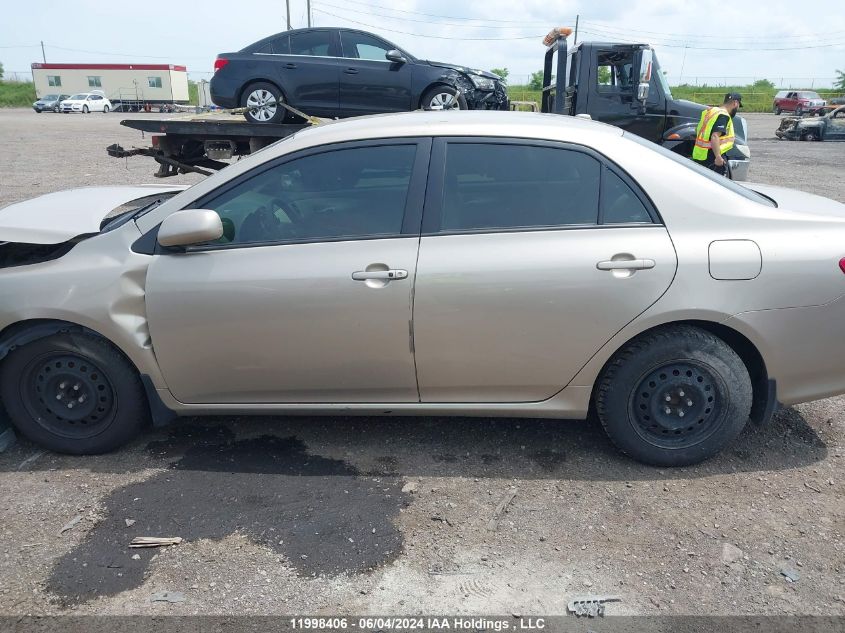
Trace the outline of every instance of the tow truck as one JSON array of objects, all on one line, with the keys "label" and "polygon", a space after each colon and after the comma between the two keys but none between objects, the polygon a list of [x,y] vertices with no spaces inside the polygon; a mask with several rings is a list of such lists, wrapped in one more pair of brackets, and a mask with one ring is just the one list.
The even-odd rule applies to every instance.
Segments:
[{"label": "tow truck", "polygon": [[[588,115],[593,119],[617,126],[687,157],[691,157],[696,135],[695,131],[701,115],[708,106],[681,99],[674,99],[655,52],[648,44],[627,44],[611,42],[583,42],[570,47],[567,41],[573,30],[562,27],[553,29],[543,41],[547,48],[544,61],[541,111],[566,115]],[[735,180],[747,180],[751,155],[747,139],[747,124],[741,116],[734,116],[735,145],[727,154],[730,176]]]},{"label": "tow truck", "polygon": [[[545,52],[541,112],[565,115],[581,115],[620,127],[690,158],[695,138],[695,129],[701,113],[708,106],[673,98],[654,51],[648,44],[589,42],[568,46],[569,28],[555,28],[544,38]],[[118,145],[110,145],[106,151],[113,157],[144,155],[152,157],[160,165],[155,177],[165,177],[191,172],[207,175],[226,166],[226,160],[251,153],[271,143],[289,136],[306,127],[323,122],[285,104],[280,104],[299,116],[303,123],[285,124],[256,124],[220,113],[201,117],[166,119],[129,119],[121,121],[122,125],[153,135],[150,147],[125,149]],[[750,163],[746,122],[737,115],[734,119],[736,143],[727,155],[731,178],[737,180],[746,180]]]}]

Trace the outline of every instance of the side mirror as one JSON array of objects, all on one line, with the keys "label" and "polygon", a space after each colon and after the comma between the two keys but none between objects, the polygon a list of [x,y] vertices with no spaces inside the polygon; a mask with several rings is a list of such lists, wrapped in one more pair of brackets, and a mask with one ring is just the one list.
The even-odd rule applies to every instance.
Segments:
[{"label": "side mirror", "polygon": [[167,247],[183,247],[210,242],[218,239],[225,233],[220,216],[214,210],[191,209],[176,212],[168,216],[160,225],[157,238],[160,245]]},{"label": "side mirror", "polygon": [[639,80],[637,92],[637,99],[644,104],[648,98],[651,78],[653,67],[653,51],[649,49],[645,49],[641,51],[639,75]]},{"label": "side mirror", "polygon": [[386,52],[385,57],[388,60],[395,63],[405,63],[408,61],[403,54],[399,50],[393,49]]}]

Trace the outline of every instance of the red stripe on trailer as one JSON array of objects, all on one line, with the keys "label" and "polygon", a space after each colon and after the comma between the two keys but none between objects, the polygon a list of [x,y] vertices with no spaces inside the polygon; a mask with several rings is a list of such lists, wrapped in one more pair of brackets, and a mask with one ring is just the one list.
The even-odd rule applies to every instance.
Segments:
[{"label": "red stripe on trailer", "polygon": [[164,71],[168,70],[186,72],[187,70],[186,66],[180,65],[154,64],[99,64],[45,63],[31,63],[31,69],[52,69],[57,70],[70,69],[93,70],[157,70]]}]

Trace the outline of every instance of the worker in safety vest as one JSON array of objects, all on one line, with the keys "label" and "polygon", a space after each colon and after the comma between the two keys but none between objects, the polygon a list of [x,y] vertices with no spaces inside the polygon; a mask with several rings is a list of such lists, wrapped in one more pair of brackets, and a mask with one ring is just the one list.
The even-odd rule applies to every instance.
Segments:
[{"label": "worker in safety vest", "polygon": [[712,107],[702,112],[701,117],[696,129],[696,137],[692,157],[698,163],[723,175],[728,175],[727,161],[723,157],[734,145],[735,140],[733,119],[741,105],[741,94],[733,92],[726,95],[722,106]]}]

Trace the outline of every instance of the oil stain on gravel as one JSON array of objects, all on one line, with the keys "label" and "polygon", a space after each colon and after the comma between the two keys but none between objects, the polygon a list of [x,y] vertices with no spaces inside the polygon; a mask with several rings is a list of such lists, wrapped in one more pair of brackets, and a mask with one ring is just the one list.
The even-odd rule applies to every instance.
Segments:
[{"label": "oil stain on gravel", "polygon": [[397,477],[377,478],[363,476],[347,462],[309,454],[300,439],[269,436],[239,440],[225,427],[200,428],[181,425],[166,441],[150,444],[148,448],[158,458],[182,455],[167,471],[114,491],[102,501],[104,518],[88,533],[86,540],[59,559],[47,582],[47,589],[67,604],[115,594],[141,585],[155,549],[131,549],[127,546],[134,536],[181,536],[186,544],[199,539],[221,539],[236,532],[247,535],[254,541],[284,555],[300,575],[308,577],[362,572],[391,561],[401,553],[402,537],[392,520],[409,501]]}]

